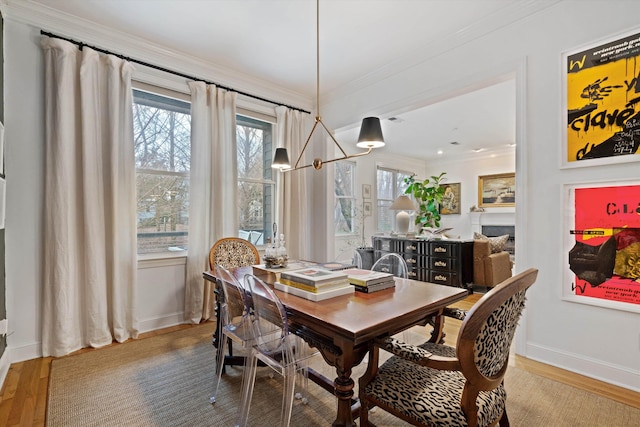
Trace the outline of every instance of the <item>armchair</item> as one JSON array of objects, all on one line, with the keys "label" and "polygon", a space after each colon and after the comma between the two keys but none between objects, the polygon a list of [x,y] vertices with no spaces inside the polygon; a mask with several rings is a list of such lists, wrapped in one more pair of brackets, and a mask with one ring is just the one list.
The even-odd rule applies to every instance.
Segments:
[{"label": "armchair", "polygon": [[510,254],[506,251],[501,251],[496,253],[492,253],[491,241],[487,239],[474,239],[473,250],[473,280],[474,284],[490,287],[493,287],[508,278],[512,276],[512,263],[510,258]]},{"label": "armchair", "polygon": [[[376,406],[414,425],[423,426],[490,426],[499,422],[501,426],[509,426],[506,410],[506,395],[503,379],[508,366],[509,349],[524,305],[526,291],[536,280],[538,270],[530,269],[506,280],[489,291],[471,309],[463,322],[455,348],[446,345],[428,342],[419,346],[411,346],[392,337],[382,337],[370,346],[368,369],[359,382],[360,414],[361,426],[369,426],[368,413],[369,408]],[[395,354],[378,368],[380,348]]]}]

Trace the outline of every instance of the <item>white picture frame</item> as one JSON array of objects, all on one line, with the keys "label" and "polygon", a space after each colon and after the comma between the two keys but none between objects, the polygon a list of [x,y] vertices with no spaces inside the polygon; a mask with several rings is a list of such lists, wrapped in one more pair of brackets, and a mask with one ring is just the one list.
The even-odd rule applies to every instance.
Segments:
[{"label": "white picture frame", "polygon": [[[634,198],[640,194],[640,180],[630,180],[618,181],[611,180],[593,182],[564,184],[562,200],[564,209],[563,230],[562,299],[566,301],[619,310],[640,313],[640,304],[637,297],[627,293],[626,288],[635,289],[638,281],[621,278],[615,274],[603,282],[599,283],[588,278],[582,279],[577,275],[575,264],[572,269],[572,251],[578,249],[578,240],[588,244],[591,239],[584,236],[592,235],[594,246],[607,240],[609,236],[614,236],[616,230],[624,230],[627,225],[632,228],[640,228],[640,219],[635,211],[639,200]],[[581,195],[583,201],[576,202],[576,190],[584,190],[588,191]],[[588,211],[594,212],[585,214],[581,212],[577,215],[580,206],[585,206]],[[627,192],[621,196],[611,189],[622,189]],[[581,218],[582,225],[576,226],[576,218]],[[616,258],[618,246],[614,246]],[[636,201],[625,203],[626,199]],[[585,223],[591,224],[583,229]],[[620,280],[627,282],[622,284]]]},{"label": "white picture frame", "polygon": [[626,67],[627,62],[640,61],[640,28],[591,43],[563,53],[561,63],[562,71],[561,104],[562,120],[560,144],[560,169],[624,163],[640,161],[640,121],[633,119],[640,111],[636,103],[628,105],[629,97],[635,98],[628,90],[628,84],[638,76],[633,67]]},{"label": "white picture frame", "polygon": [[362,195],[363,199],[370,199],[371,197],[371,184],[363,184],[362,187]]}]

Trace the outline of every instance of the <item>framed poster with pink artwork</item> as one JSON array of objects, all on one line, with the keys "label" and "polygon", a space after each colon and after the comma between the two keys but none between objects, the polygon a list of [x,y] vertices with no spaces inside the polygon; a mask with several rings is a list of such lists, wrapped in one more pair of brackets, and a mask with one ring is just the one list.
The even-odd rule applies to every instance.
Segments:
[{"label": "framed poster with pink artwork", "polygon": [[565,233],[564,237],[565,257],[563,281],[563,299],[570,301],[640,313],[640,181],[618,181],[581,184],[569,184],[564,186],[565,208]]}]

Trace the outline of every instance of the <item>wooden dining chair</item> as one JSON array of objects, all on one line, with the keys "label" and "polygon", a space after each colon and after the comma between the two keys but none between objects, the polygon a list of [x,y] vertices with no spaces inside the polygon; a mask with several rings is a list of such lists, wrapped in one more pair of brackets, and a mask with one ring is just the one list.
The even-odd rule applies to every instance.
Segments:
[{"label": "wooden dining chair", "polygon": [[[369,426],[368,415],[369,408],[376,406],[414,425],[421,426],[489,426],[498,423],[502,426],[509,426],[506,410],[506,394],[503,380],[507,369],[510,346],[525,303],[525,293],[537,278],[538,269],[528,269],[496,286],[481,298],[468,313],[460,329],[456,347],[429,342],[418,346],[403,343],[392,337],[379,338],[370,347],[368,369],[359,382],[360,414],[361,426]],[[378,368],[379,348],[395,354]]]}]

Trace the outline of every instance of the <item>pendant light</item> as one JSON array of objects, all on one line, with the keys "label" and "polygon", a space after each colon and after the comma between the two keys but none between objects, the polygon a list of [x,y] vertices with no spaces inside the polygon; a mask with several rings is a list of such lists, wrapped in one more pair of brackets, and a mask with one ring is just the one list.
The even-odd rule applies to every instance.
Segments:
[{"label": "pendant light", "polygon": [[[315,170],[320,170],[325,163],[329,163],[341,160],[345,160],[370,154],[373,148],[381,147],[385,145],[379,118],[375,117],[367,117],[363,119],[359,136],[356,146],[367,150],[362,152],[348,155],[340,145],[324,123],[320,115],[319,55],[319,0],[316,0],[316,84],[317,94],[316,99],[317,103],[316,108],[317,114],[314,125],[293,168],[291,168],[286,148],[277,148],[272,165],[272,167],[284,172],[292,171],[307,168],[313,166]],[[313,134],[318,126],[319,123],[339,149],[344,156],[328,160],[323,160],[319,158],[314,159],[311,164],[303,165],[299,164]]]}]

